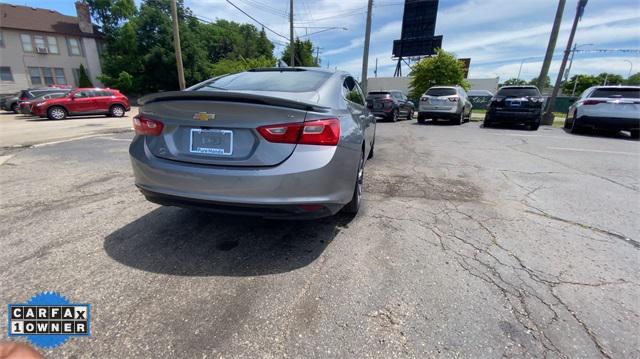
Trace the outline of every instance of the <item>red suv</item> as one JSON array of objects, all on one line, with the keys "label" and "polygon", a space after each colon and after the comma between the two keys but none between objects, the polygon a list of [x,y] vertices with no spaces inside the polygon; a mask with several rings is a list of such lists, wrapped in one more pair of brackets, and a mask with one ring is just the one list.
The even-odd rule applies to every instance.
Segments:
[{"label": "red suv", "polygon": [[61,120],[71,115],[104,114],[115,117],[121,117],[125,115],[125,112],[130,110],[130,106],[127,98],[117,90],[112,89],[90,88],[80,88],[70,91],[68,95],[60,98],[49,99],[32,105],[31,111],[35,116],[46,117],[53,120]]}]

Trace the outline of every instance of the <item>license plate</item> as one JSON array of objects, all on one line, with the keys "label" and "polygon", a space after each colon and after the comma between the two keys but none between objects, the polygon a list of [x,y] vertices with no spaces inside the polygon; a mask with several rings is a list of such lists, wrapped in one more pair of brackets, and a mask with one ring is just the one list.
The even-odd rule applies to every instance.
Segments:
[{"label": "license plate", "polygon": [[192,153],[216,155],[227,156],[232,155],[233,145],[233,131],[228,130],[210,129],[191,129],[190,138],[190,152]]}]

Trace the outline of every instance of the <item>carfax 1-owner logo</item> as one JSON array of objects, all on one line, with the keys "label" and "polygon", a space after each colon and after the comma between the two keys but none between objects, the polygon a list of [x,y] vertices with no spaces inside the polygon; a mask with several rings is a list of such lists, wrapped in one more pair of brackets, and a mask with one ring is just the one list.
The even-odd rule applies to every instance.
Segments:
[{"label": "carfax 1-owner logo", "polygon": [[39,347],[48,349],[57,347],[64,343],[69,337],[90,335],[90,304],[73,304],[60,294],[53,292],[43,292],[34,296],[24,304],[8,304],[8,336],[25,336],[33,344]]}]

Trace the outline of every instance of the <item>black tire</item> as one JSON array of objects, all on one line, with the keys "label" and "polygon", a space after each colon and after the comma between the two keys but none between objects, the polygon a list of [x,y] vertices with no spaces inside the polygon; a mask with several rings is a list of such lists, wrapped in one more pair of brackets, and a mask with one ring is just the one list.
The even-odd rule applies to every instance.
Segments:
[{"label": "black tire", "polygon": [[67,112],[63,107],[57,106],[51,106],[47,111],[47,117],[52,120],[62,120],[66,118],[67,116]]},{"label": "black tire", "polygon": [[352,198],[352,200],[341,210],[345,213],[353,215],[357,214],[361,205],[362,195],[363,189],[364,167],[364,152],[360,160],[359,164],[358,169],[354,191]]},{"label": "black tire", "polygon": [[125,114],[126,110],[123,105],[115,104],[111,106],[109,110],[109,116],[112,117],[123,117]]},{"label": "black tire", "polygon": [[483,127],[488,128],[492,127],[493,124],[492,123],[490,119],[486,117],[485,118],[483,122]]},{"label": "black tire", "polygon": [[581,128],[578,123],[577,119],[574,117],[571,122],[571,125],[569,130],[571,134],[576,134],[581,132]]},{"label": "black tire", "polygon": [[459,117],[456,118],[452,121],[454,125],[461,125],[464,121],[464,109],[463,109],[460,114]]},{"label": "black tire", "polygon": [[19,109],[19,105],[16,103],[15,103],[11,105],[11,111],[15,113],[15,114],[19,114],[20,110]]},{"label": "black tire", "polygon": [[397,122],[399,118],[399,111],[396,109],[394,109],[391,118],[391,122]]},{"label": "black tire", "polygon": [[408,111],[407,117],[406,119],[410,121],[412,120],[413,116],[413,111],[414,110],[410,109]]},{"label": "black tire", "polygon": [[533,122],[528,125],[528,129],[531,131],[537,131],[539,128],[540,123],[538,122]]},{"label": "black tire", "polygon": [[571,124],[569,120],[569,115],[568,112],[564,122],[564,127],[565,129],[569,129],[571,128]]},{"label": "black tire", "polygon": [[417,122],[421,124],[423,124],[427,121],[426,120],[425,116],[424,116],[419,113],[418,114]]},{"label": "black tire", "polygon": [[630,137],[634,139],[640,139],[640,130],[630,130]]}]

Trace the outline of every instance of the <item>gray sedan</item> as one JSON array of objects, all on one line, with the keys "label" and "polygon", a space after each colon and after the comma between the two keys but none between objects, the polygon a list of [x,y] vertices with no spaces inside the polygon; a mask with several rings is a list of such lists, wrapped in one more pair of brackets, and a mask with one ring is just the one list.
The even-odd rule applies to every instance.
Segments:
[{"label": "gray sedan", "polygon": [[265,68],[214,78],[182,91],[158,93],[141,98],[140,114],[134,118],[135,137],[129,148],[136,185],[149,201],[165,205],[192,207],[220,212],[276,218],[287,217],[315,218],[332,215],[341,210],[354,214],[360,208],[365,163],[373,154],[376,121],[365,105],[365,99],[357,82],[348,73],[312,68]]}]

